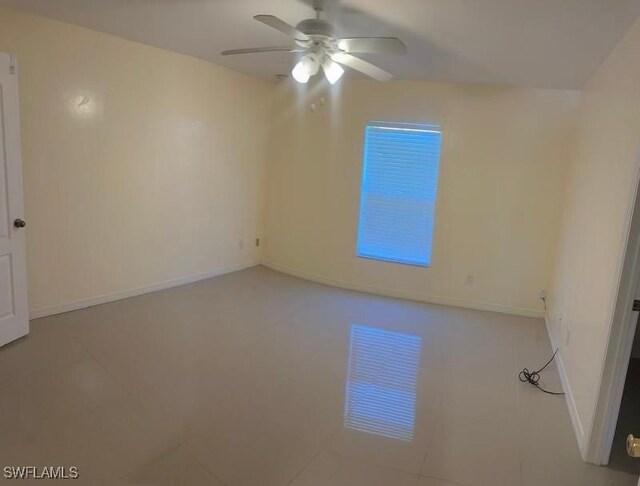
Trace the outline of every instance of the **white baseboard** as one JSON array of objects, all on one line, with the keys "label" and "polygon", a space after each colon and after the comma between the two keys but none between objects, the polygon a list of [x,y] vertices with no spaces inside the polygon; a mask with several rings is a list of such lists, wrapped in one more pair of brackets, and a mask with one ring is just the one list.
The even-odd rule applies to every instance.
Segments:
[{"label": "white baseboard", "polygon": [[195,275],[182,277],[131,289],[116,292],[95,297],[91,297],[54,305],[30,309],[29,314],[30,320],[68,312],[115,301],[148,293],[183,285],[207,279],[259,265],[259,262],[246,262],[217,269],[207,272]]},{"label": "white baseboard", "polygon": [[405,292],[387,288],[365,285],[347,281],[331,278],[309,273],[273,262],[263,260],[262,265],[277,271],[308,280],[336,287],[379,295],[427,303],[488,311],[520,316],[542,318],[545,312],[535,309],[522,308],[506,306],[499,304],[436,296],[431,296],[417,293]]},{"label": "white baseboard", "polygon": [[577,408],[568,377],[563,361],[561,348],[559,347],[551,328],[548,318],[545,315],[545,323],[551,344],[552,351],[559,350],[555,360],[564,395],[571,421],[582,458],[586,461],[588,444]]}]

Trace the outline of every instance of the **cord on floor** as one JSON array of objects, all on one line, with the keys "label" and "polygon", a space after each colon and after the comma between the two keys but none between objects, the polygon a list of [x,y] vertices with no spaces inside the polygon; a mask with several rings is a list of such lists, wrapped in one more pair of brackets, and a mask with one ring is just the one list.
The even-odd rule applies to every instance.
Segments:
[{"label": "cord on floor", "polygon": [[553,361],[555,357],[558,352],[557,348],[549,360],[543,367],[536,371],[529,371],[526,367],[521,371],[519,375],[519,380],[524,383],[528,383],[535,387],[539,390],[547,394],[554,395],[564,395],[564,392],[556,392],[547,390],[540,386],[539,382],[540,380],[540,373]]}]

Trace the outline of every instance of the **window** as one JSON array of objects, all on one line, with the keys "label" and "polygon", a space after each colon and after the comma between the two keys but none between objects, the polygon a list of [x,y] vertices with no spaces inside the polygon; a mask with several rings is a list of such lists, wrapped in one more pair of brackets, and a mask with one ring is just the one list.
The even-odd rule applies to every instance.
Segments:
[{"label": "window", "polygon": [[430,266],[442,132],[437,126],[373,122],[366,127],[365,136],[361,201],[357,248],[357,256],[424,267]]}]

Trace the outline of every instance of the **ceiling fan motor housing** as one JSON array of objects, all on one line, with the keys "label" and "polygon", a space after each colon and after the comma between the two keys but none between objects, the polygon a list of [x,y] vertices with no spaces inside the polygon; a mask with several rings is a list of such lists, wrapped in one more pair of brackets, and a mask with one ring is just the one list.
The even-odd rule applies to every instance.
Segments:
[{"label": "ceiling fan motor housing", "polygon": [[333,26],[327,21],[322,19],[315,19],[306,19],[297,24],[296,28],[300,31],[309,36],[313,37],[315,36],[332,38],[335,37],[335,30]]}]

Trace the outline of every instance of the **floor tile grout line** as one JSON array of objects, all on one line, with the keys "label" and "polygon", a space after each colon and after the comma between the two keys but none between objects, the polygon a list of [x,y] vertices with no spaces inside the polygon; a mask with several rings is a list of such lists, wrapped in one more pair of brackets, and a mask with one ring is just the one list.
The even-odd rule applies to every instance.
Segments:
[{"label": "floor tile grout line", "polygon": [[77,336],[73,336],[79,343],[87,352],[95,362],[105,373],[120,389],[125,395],[129,397],[133,397],[133,393],[130,392],[119,380],[114,377],[98,358]]},{"label": "floor tile grout line", "polygon": [[320,448],[314,455],[307,463],[306,465],[302,467],[296,475],[288,482],[287,481],[287,486],[292,485],[295,480],[303,474],[317,457],[322,453],[323,449],[321,446]]},{"label": "floor tile grout line", "polygon": [[201,466],[216,480],[224,486],[229,486],[227,482],[223,480],[207,467],[207,465],[200,461],[198,457],[191,452],[186,444],[182,443],[182,441],[178,441],[181,447],[184,447],[185,452],[191,457]]}]

